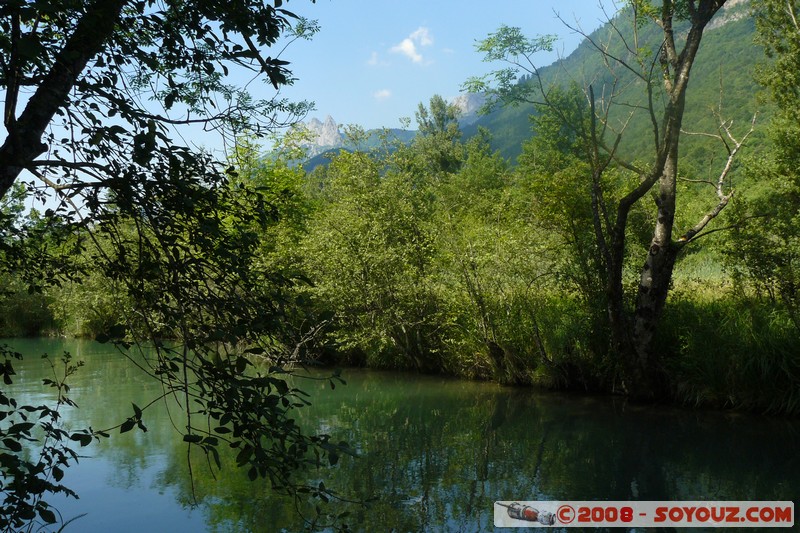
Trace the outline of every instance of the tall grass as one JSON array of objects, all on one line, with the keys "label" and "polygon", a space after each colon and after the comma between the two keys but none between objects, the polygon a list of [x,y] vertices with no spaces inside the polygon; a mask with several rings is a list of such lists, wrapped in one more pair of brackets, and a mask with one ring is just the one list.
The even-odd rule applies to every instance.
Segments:
[{"label": "tall grass", "polygon": [[714,300],[679,296],[671,300],[666,310],[658,339],[675,399],[688,404],[741,408],[772,413],[800,414],[800,333],[791,320],[788,312],[770,303],[750,298],[736,298],[728,295],[723,299]]}]

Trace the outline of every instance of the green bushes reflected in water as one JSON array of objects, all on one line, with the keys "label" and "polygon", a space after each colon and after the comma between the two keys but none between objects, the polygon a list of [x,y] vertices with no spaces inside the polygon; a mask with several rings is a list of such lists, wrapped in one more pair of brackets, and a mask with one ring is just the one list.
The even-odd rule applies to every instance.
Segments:
[{"label": "green bushes reflected in water", "polygon": [[[365,506],[336,500],[329,503],[330,512],[351,511],[347,521],[356,531],[491,531],[494,500],[789,500],[800,491],[800,464],[796,452],[800,444],[800,424],[794,421],[715,412],[693,412],[649,406],[634,406],[614,398],[589,398],[428,376],[351,369],[342,373],[348,384],[331,390],[327,382],[296,378],[298,386],[309,393],[313,406],[298,411],[303,426],[351,443],[359,457],[343,456],[335,466],[309,473],[310,481],[334,488],[343,499],[370,502]],[[191,454],[192,477],[189,473],[187,449],[173,429],[167,406],[161,403],[145,411],[146,434],[135,430],[92,445],[81,463],[67,472],[66,484],[77,491],[82,499],[55,503],[66,518],[89,513],[71,525],[72,530],[99,531],[111,523],[116,531],[162,530],[168,523],[171,531],[299,531],[306,525],[291,501],[274,495],[265,481],[250,482],[235,466],[235,453],[222,457],[223,471],[214,479],[201,453]],[[27,340],[13,343],[15,348],[29,354],[70,352],[87,363],[72,382],[72,397],[81,408],[68,414],[68,424],[116,425],[128,416],[131,402],[145,406],[160,391],[110,346],[77,341]],[[30,402],[42,399],[41,374],[45,367],[32,355],[19,366],[19,397]]]}]

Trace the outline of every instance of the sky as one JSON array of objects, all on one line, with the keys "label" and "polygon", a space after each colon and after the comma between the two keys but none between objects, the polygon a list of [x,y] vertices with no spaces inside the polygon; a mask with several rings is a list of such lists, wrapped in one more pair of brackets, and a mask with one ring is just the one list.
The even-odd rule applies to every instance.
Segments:
[{"label": "sky", "polygon": [[[558,37],[554,53],[539,56],[539,65],[544,66],[575,49],[582,39],[557,19],[556,13],[571,24],[577,24],[587,32],[598,28],[606,19],[599,0],[496,0],[492,1],[462,0],[315,0],[289,0],[284,7],[301,16],[318,21],[322,29],[311,41],[295,41],[280,57],[291,62],[290,68],[297,80],[293,86],[282,89],[281,95],[293,100],[311,100],[317,107],[309,116],[324,120],[329,114],[338,124],[356,124],[366,128],[401,127],[401,117],[413,118],[419,102],[427,103],[435,93],[448,100],[460,94],[460,85],[471,76],[486,74],[493,69],[475,49],[476,40],[484,38],[503,24],[520,27],[527,36],[553,34]],[[607,13],[615,12],[614,0],[601,0]]]}]

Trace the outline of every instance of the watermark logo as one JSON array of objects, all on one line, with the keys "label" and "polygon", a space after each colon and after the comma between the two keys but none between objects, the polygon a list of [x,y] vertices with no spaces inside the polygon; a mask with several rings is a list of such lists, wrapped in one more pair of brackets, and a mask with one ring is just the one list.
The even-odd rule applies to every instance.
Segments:
[{"label": "watermark logo", "polygon": [[789,501],[575,501],[496,501],[494,505],[494,527],[672,527],[753,527],[794,527],[794,503]]},{"label": "watermark logo", "polygon": [[501,502],[495,502],[495,507],[499,506],[505,508],[509,517],[513,519],[530,523],[535,522],[539,524],[549,526],[555,524],[556,520],[552,512],[542,511],[529,505],[525,505],[515,502],[508,504]]}]

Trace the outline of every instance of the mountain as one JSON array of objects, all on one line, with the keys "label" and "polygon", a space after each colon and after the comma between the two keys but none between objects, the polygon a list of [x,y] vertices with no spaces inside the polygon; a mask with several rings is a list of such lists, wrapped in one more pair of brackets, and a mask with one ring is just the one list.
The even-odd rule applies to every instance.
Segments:
[{"label": "mountain", "polygon": [[327,116],[324,122],[320,122],[316,117],[307,122],[300,122],[293,127],[303,130],[307,133],[308,139],[300,145],[307,150],[310,158],[336,147],[341,146],[344,140],[344,136],[339,131],[339,126],[331,116]]},{"label": "mountain", "polygon": [[[355,149],[345,135],[340,132],[340,126],[329,114],[323,123],[315,117],[306,122],[298,122],[292,127],[304,132],[305,140],[299,145],[306,149],[309,158],[313,158],[321,154],[340,148]],[[380,145],[384,140],[408,142],[416,135],[416,131],[391,128],[367,130],[361,148],[366,149],[374,148]],[[468,98],[464,101],[475,102],[475,98]],[[475,107],[472,103],[470,109],[474,111]]]},{"label": "mountain", "polygon": [[[764,58],[763,50],[754,43],[755,27],[749,12],[749,0],[728,0],[725,6],[708,25],[692,73],[684,121],[684,130],[691,132],[717,133],[720,117],[739,125],[748,124],[761,104],[756,100],[759,87],[753,77],[755,65]],[[570,55],[539,70],[544,84],[566,86],[573,82],[582,88],[592,84],[596,95],[605,95],[616,82],[617,104],[609,115],[609,123],[619,125],[627,123],[620,150],[623,155],[633,159],[648,155],[652,142],[652,127],[646,113],[639,112],[630,117],[632,108],[645,104],[643,84],[624,68],[617,67],[611,74],[599,53],[589,40],[584,40]],[[485,102],[485,96],[476,94],[462,94],[450,101],[462,111],[459,122],[465,140],[477,134],[479,128],[487,128],[493,136],[493,147],[511,162],[515,162],[524,142],[532,136],[530,116],[536,112],[532,104],[498,108],[487,116],[478,113]],[[341,149],[354,150],[355,146],[348,145],[335,120],[329,116],[322,122],[315,118],[299,125],[309,132],[310,140],[305,144],[310,158],[303,166],[309,169],[328,162],[331,154]],[[623,9],[614,19],[588,35],[592,42],[604,44],[610,53],[623,58],[628,54],[616,30],[624,31],[632,27],[630,9]],[[682,149],[692,160],[702,162],[714,157],[719,143],[706,136],[687,136]],[[368,130],[366,140],[358,149],[370,149],[380,145],[384,137],[408,143],[416,134],[415,130]],[[651,24],[640,29],[640,46],[657,57],[662,32]],[[760,110],[759,123],[766,124],[770,112],[768,108]],[[676,33],[679,39],[685,28],[677,24]],[[519,83],[535,83],[527,75]],[[755,141],[761,133],[757,130],[750,140]]]},{"label": "mountain", "polygon": [[[753,41],[755,31],[753,19],[749,15],[749,0],[730,0],[707,27],[692,73],[683,128],[688,131],[716,133],[719,125],[718,113],[737,124],[748,124],[759,105],[755,99],[759,89],[753,78],[754,66],[763,59],[763,52]],[[616,78],[617,101],[628,104],[614,108],[609,118],[611,123],[620,125],[628,120],[632,106],[644,104],[644,92],[641,82],[623,68],[616,68],[612,76],[601,55],[587,39],[570,55],[540,70],[544,85],[567,85],[574,80],[581,88],[592,84],[596,95],[608,94]],[[481,126],[492,132],[494,148],[513,162],[521,152],[522,143],[532,135],[530,117],[535,111],[531,104],[514,107],[504,107],[461,127],[465,138],[473,136]],[[652,137],[649,117],[643,112],[634,113],[626,127],[621,148],[630,157],[648,153]],[[607,23],[590,35],[592,41],[606,45],[611,53],[624,57],[627,53],[614,27]],[[641,47],[648,48],[655,58],[660,44],[660,29],[646,25],[639,35]],[[614,26],[622,31],[632,27],[630,9],[624,9],[614,18]],[[687,149],[701,156],[711,141],[706,138],[692,138]],[[680,37],[684,28],[678,26],[676,34]],[[760,115],[759,122],[765,122]]]},{"label": "mountain", "polygon": [[369,150],[377,148],[385,143],[390,146],[398,142],[404,144],[410,143],[417,134],[416,130],[390,129],[377,129],[366,131],[364,140],[356,146],[347,140],[345,136],[341,136],[340,141],[334,145],[320,145],[307,147],[309,152],[308,159],[302,163],[303,168],[308,172],[319,166],[325,166],[329,163],[331,158],[342,150],[348,151],[363,150]]},{"label": "mountain", "polygon": [[459,123],[462,128],[471,125],[480,120],[481,116],[479,112],[486,101],[485,96],[478,94],[470,93],[466,93],[453,98],[450,103],[455,106],[460,110]]}]

